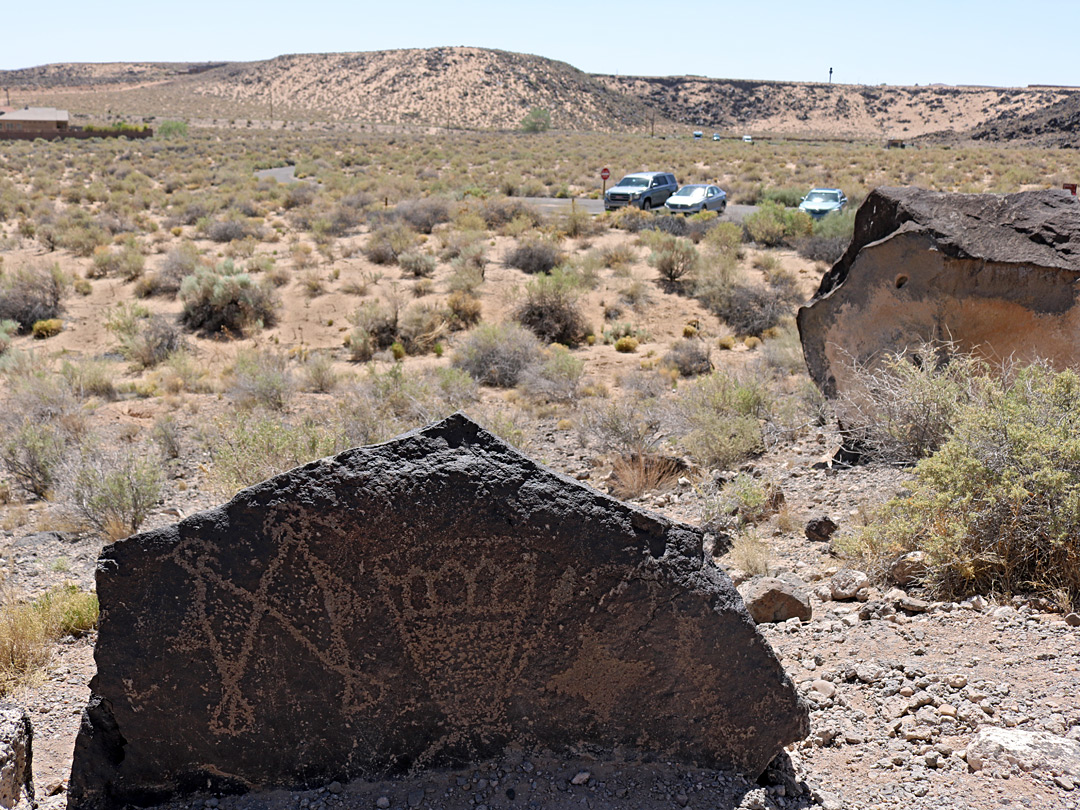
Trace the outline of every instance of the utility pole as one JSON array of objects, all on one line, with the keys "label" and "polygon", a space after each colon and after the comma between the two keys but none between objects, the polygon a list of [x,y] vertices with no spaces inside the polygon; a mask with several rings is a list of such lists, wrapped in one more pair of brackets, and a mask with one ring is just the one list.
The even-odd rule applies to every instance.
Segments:
[{"label": "utility pole", "polygon": [[270,119],[270,124],[272,129],[274,116],[273,109],[273,99],[272,84],[268,85],[269,93]]},{"label": "utility pole", "polygon": [[831,84],[833,72],[833,68],[831,66],[829,69],[829,83]]}]

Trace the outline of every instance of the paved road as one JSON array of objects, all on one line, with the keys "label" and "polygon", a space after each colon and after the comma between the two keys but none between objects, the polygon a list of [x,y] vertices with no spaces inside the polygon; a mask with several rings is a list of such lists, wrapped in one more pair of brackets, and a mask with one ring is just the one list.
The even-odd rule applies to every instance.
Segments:
[{"label": "paved road", "polygon": [[[544,213],[565,213],[571,210],[572,205],[591,214],[598,214],[603,212],[603,201],[598,199],[575,199],[577,200],[537,197],[524,197],[519,199],[535,207]],[[729,204],[721,219],[741,223],[744,217],[757,210],[757,206]]]}]

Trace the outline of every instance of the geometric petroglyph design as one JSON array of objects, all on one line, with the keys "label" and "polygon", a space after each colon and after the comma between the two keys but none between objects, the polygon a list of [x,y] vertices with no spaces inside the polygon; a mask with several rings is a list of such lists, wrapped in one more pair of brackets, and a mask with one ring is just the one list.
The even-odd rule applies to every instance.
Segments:
[{"label": "geometric petroglyph design", "polygon": [[293,786],[459,764],[514,746],[601,752],[638,749],[685,761],[760,771],[784,745],[806,734],[806,711],[778,661],[755,628],[732,584],[703,552],[701,531],[635,509],[541,467],[460,414],[392,441],[311,463],[239,493],[230,503],[105,548],[99,561],[97,589],[102,608],[92,695],[79,733],[68,795],[71,810],[106,810],[211,785],[230,790]]}]

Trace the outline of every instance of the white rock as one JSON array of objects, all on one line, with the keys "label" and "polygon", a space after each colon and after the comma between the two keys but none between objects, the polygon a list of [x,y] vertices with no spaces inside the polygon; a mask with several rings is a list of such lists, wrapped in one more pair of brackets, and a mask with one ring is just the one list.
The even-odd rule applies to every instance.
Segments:
[{"label": "white rock", "polygon": [[968,744],[966,756],[969,766],[974,770],[981,770],[987,763],[994,762],[1015,765],[1025,771],[1042,771],[1080,778],[1080,742],[1049,733],[987,727],[982,727]]},{"label": "white rock", "polygon": [[859,591],[869,586],[869,578],[865,573],[856,569],[844,569],[834,574],[830,581],[831,593],[833,600],[847,600],[855,598]]},{"label": "white rock", "polygon": [[24,786],[32,787],[32,775],[30,769],[31,745],[33,735],[28,714],[20,707],[9,704],[0,704],[0,807],[14,807],[18,804]]}]

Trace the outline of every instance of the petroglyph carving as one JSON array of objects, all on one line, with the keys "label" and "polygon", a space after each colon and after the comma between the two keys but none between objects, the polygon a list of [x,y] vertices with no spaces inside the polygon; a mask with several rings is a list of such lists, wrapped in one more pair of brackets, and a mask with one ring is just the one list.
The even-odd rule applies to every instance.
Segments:
[{"label": "petroglyph carving", "polygon": [[460,763],[496,754],[507,745],[644,749],[678,759],[760,771],[783,745],[806,734],[806,712],[728,580],[702,551],[699,532],[635,510],[537,465],[460,415],[386,443],[309,464],[245,491],[225,506],[106,548],[99,564],[98,589],[103,608],[92,700],[80,733],[69,793],[72,808],[102,808],[167,796],[192,786],[237,789],[294,785]]}]

